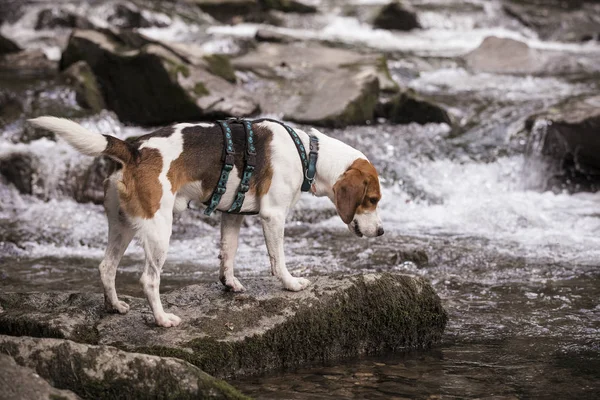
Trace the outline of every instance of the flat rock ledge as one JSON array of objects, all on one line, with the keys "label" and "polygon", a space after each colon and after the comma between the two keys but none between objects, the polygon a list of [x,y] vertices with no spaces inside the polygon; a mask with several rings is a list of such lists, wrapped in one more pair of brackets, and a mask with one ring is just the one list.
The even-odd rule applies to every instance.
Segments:
[{"label": "flat rock ledge", "polygon": [[0,293],[0,334],[67,339],[82,343],[114,346],[122,350],[184,360],[219,378],[260,373],[270,369],[291,367],[310,362],[321,362],[361,355],[428,347],[440,340],[446,324],[447,315],[431,285],[421,277],[384,273],[341,277],[312,277],[313,284],[304,291],[295,293],[282,290],[276,278],[253,278],[244,280],[246,293],[225,292],[220,284],[187,286],[161,296],[166,310],[182,317],[183,321],[179,328],[157,328],[145,299],[121,296],[132,307],[127,315],[106,314],[103,310],[102,294],[83,293]]},{"label": "flat rock ledge", "polygon": [[[208,398],[215,399],[243,399],[247,398],[225,382],[215,379],[187,362],[178,359],[126,352],[111,346],[97,346],[78,343],[62,339],[43,339],[28,337],[0,336],[0,362],[11,357],[14,361],[5,366],[0,367],[0,381],[5,372],[16,378],[18,373],[21,377],[21,382],[7,381],[3,388],[3,394],[14,392],[21,395],[28,395],[23,390],[33,388],[32,384],[38,387],[39,397],[28,397],[32,399],[42,399],[45,391],[50,399],[73,399],[80,398],[68,391],[58,390],[53,387],[68,388],[83,398],[90,399],[133,399],[148,398],[165,399],[169,398],[186,399]],[[33,370],[39,375],[36,380]],[[26,397],[11,397],[22,399]],[[43,378],[49,381],[44,383]],[[30,377],[25,376],[29,372]],[[1,354],[6,353],[9,357]]]}]

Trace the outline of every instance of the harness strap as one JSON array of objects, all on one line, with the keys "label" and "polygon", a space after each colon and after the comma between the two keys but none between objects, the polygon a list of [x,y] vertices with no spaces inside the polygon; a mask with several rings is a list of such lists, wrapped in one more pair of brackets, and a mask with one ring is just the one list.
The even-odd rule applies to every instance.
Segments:
[{"label": "harness strap", "polygon": [[289,126],[278,121],[283,126],[284,126],[292,138],[297,149],[302,163],[304,180],[300,191],[308,192],[314,182],[314,178],[316,173],[316,164],[318,156],[318,137],[309,134],[310,142],[310,152],[308,156],[304,145],[296,132]]},{"label": "harness strap", "polygon": [[245,165],[241,181],[239,185],[236,197],[230,208],[227,212],[230,213],[239,213],[242,207],[245,197],[246,191],[248,193],[250,180],[255,169],[256,161],[256,150],[254,142],[254,133],[252,127],[252,121],[244,120],[245,121],[240,121],[243,125],[245,131],[246,137]]},{"label": "harness strap", "polygon": [[224,139],[225,149],[223,160],[224,163],[218,183],[212,195],[209,203],[204,212],[205,215],[211,215],[217,207],[220,201],[222,196],[226,191],[226,186],[229,176],[230,171],[233,169],[234,163],[234,151],[231,128],[226,121],[218,121],[221,127]]}]

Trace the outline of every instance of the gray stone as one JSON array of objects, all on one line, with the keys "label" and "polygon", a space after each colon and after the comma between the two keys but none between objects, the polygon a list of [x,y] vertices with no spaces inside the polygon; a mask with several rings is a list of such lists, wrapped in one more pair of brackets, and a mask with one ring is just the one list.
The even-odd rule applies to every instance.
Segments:
[{"label": "gray stone", "polygon": [[600,40],[600,21],[598,17],[600,13],[600,2],[596,1],[568,0],[570,1],[554,0],[504,0],[502,7],[506,14],[515,19],[525,26],[537,32],[542,40],[577,42],[589,40]]},{"label": "gray stone", "polygon": [[600,96],[588,96],[570,99],[554,106],[544,113],[531,116],[526,123],[526,129],[530,131],[527,152],[529,157],[541,156],[545,161],[550,163],[550,167],[546,169],[549,173],[558,175],[550,178],[549,185],[554,187],[558,184],[571,184],[564,187],[570,191],[590,190],[594,191],[600,189]]},{"label": "gray stone", "polygon": [[303,43],[295,45],[288,45],[269,43],[260,43],[256,49],[245,55],[232,60],[234,67],[239,70],[252,72],[258,81],[250,84],[260,102],[262,111],[269,114],[282,115],[284,119],[310,124],[329,126],[343,126],[353,124],[363,124],[373,119],[380,90],[397,90],[397,86],[389,75],[384,57],[370,55],[365,55],[348,50],[324,47],[320,45]]},{"label": "gray stone", "polygon": [[56,389],[43,379],[32,369],[19,366],[9,355],[0,354],[0,387],[2,388],[0,394],[0,400],[73,400],[80,398],[70,391]]},{"label": "gray stone", "polygon": [[[0,353],[9,353],[20,366],[34,369],[42,377],[52,382],[56,387],[67,388],[85,398],[104,399],[137,399],[149,397],[163,399],[167,398],[188,399],[206,398],[215,399],[246,399],[236,389],[224,382],[214,378],[188,363],[179,359],[124,352],[109,346],[96,346],[78,343],[67,340],[4,336],[0,334]],[[78,398],[72,395],[65,398]]]},{"label": "gray stone", "polygon": [[83,108],[88,109],[94,112],[98,112],[105,108],[105,104],[102,93],[95,76],[88,64],[84,61],[78,61],[67,68],[62,74],[66,82],[75,90],[77,103]]},{"label": "gray stone", "polygon": [[548,75],[573,74],[598,70],[598,66],[590,66],[582,65],[575,57],[563,52],[534,49],[530,47],[525,43],[512,39],[491,36],[485,38],[479,47],[465,55],[467,65],[476,72],[525,75]]},{"label": "gray stone", "polygon": [[45,9],[39,12],[35,27],[36,30],[47,29],[53,29],[58,27],[69,28],[90,29],[95,26],[85,17],[75,13],[59,8],[51,8]]},{"label": "gray stone", "polygon": [[179,49],[185,46],[171,48],[132,32],[125,33],[104,31],[75,31],[72,35],[61,59],[61,68],[65,69],[77,62],[83,60],[90,66],[101,88],[106,105],[118,115],[121,120],[141,124],[154,125],[227,116],[244,117],[252,115],[258,111],[258,106],[252,96],[236,85],[227,80],[232,74],[224,75],[220,72],[227,69],[228,61],[225,57],[220,57],[216,62],[216,69],[214,59],[191,46],[186,47],[186,59]]},{"label": "gray stone", "polygon": [[416,12],[408,5],[397,1],[393,1],[380,9],[379,9],[372,22],[374,27],[382,29],[408,31],[419,28],[421,27]]},{"label": "gray stone", "polygon": [[261,20],[269,19],[268,12],[274,10],[284,12],[307,13],[312,13],[316,12],[316,8],[309,4],[296,0],[185,0],[186,2],[196,4],[204,11],[212,16],[216,19],[223,22],[230,22],[240,20],[250,22],[258,22]]},{"label": "gray stone", "polygon": [[23,77],[27,77],[31,76],[38,77],[47,77],[56,75],[58,72],[58,63],[48,59],[42,50],[36,49],[29,49],[18,52],[6,54],[0,57],[0,72],[7,75],[11,75]]},{"label": "gray stone", "polygon": [[424,279],[405,275],[371,274],[351,277],[315,277],[311,286],[303,292],[285,292],[275,278],[249,279],[244,282],[248,292],[238,294],[225,291],[219,283],[209,286],[191,285],[161,296],[168,310],[182,317],[183,322],[179,327],[167,329],[156,327],[145,299],[121,296],[132,307],[127,315],[104,314],[102,294],[80,293],[0,293],[0,304],[5,311],[0,317],[0,334],[63,338],[94,344],[114,345],[125,350],[181,358],[218,377],[259,373],[265,370],[368,354],[396,351],[413,347],[428,347],[441,338],[447,318],[437,295]]},{"label": "gray stone", "polygon": [[6,178],[8,182],[12,183],[21,193],[32,194],[33,186],[33,177],[35,173],[35,170],[33,166],[33,156],[22,153],[14,153],[4,158],[0,159],[0,174]]},{"label": "gray stone", "polygon": [[386,99],[382,99],[378,105],[377,112],[377,116],[388,119],[391,123],[404,124],[415,122],[420,124],[433,123],[446,123],[452,126],[452,120],[449,114],[444,108],[429,100],[424,99],[419,96],[412,90],[407,90],[390,97]]}]

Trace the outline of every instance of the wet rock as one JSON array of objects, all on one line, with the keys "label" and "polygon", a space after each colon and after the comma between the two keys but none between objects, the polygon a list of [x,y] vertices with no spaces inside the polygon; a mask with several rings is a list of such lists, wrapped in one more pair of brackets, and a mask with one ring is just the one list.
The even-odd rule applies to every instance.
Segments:
[{"label": "wet rock", "polygon": [[59,8],[48,8],[39,12],[35,26],[35,30],[49,29],[53,29],[58,27],[69,28],[90,29],[94,27],[94,24],[90,22],[87,18],[78,14]]},{"label": "wet rock", "polygon": [[34,159],[32,155],[21,153],[14,153],[0,159],[0,174],[6,178],[8,182],[12,183],[21,193],[32,194],[35,169],[33,165]]},{"label": "wet rock", "polygon": [[4,354],[0,354],[0,387],[2,387],[2,393],[1,398],[6,399],[33,400],[56,400],[60,399],[67,400],[73,400],[80,398],[70,391],[56,389],[36,373],[33,369],[19,366],[10,356]]},{"label": "wet rock", "polygon": [[290,36],[271,30],[267,28],[259,28],[255,35],[255,39],[259,42],[287,43],[295,41],[295,39]]},{"label": "wet rock", "polygon": [[382,29],[408,31],[421,27],[416,12],[408,5],[397,1],[393,1],[380,9],[375,16],[372,23],[374,27]]},{"label": "wet rock", "polygon": [[0,127],[1,127],[14,121],[19,118],[23,111],[23,104],[21,99],[17,98],[17,96],[10,92],[6,92],[2,91],[0,94]]},{"label": "wet rock", "polygon": [[432,123],[446,123],[452,126],[452,119],[446,110],[442,107],[431,101],[423,99],[410,89],[403,92],[381,100],[377,109],[377,117],[387,118],[390,122],[400,124],[407,124],[413,122],[421,124]]},{"label": "wet rock", "polygon": [[600,31],[600,22],[597,17],[600,13],[600,3],[596,1],[588,1],[572,0],[568,1],[552,0],[505,0],[503,6],[505,13],[527,27],[536,31],[542,40],[579,42],[596,38]]},{"label": "wet rock", "polygon": [[57,62],[49,60],[42,50],[34,49],[29,49],[19,52],[6,54],[0,57],[0,73],[7,75],[11,75],[21,77],[47,77],[56,75],[58,72],[58,67]]},{"label": "wet rock", "polygon": [[184,53],[179,50],[185,46],[169,48],[133,32],[121,34],[104,30],[100,31],[75,31],[70,38],[68,46],[62,55],[61,68],[65,69],[77,62],[83,60],[90,66],[101,88],[106,106],[117,114],[121,120],[139,124],[154,125],[227,116],[246,117],[258,112],[258,107],[254,99],[244,90],[218,75],[228,63],[224,56],[215,62],[222,68],[214,68],[215,58],[208,61],[206,55],[192,46],[186,46],[185,59]]},{"label": "wet rock", "polygon": [[553,175],[549,178],[546,189],[551,188],[563,188],[572,191],[590,190],[594,191],[600,189],[600,135],[600,96],[588,96],[590,97],[575,98],[554,106],[545,113],[532,116],[527,120],[526,127],[530,132],[527,150],[529,157],[542,156],[544,160],[551,164],[546,170]]},{"label": "wet rock", "polygon": [[99,85],[93,72],[89,65],[84,61],[79,61],[69,66],[62,74],[67,84],[73,87],[76,93],[76,102],[83,108],[88,109],[94,112],[98,112],[106,107]]},{"label": "wet rock", "polygon": [[5,36],[0,35],[0,55],[8,54],[9,53],[13,53],[21,51],[21,49],[15,42],[10,39],[5,37]]},{"label": "wet rock", "polygon": [[5,311],[0,317],[0,334],[23,335],[64,338],[82,342],[115,345],[125,350],[181,358],[216,376],[256,374],[269,369],[294,366],[315,361],[321,362],[345,357],[394,351],[414,347],[427,347],[439,340],[445,327],[447,316],[431,286],[422,278],[403,275],[370,274],[353,277],[312,277],[313,284],[303,292],[285,292],[275,278],[255,278],[244,282],[248,292],[237,294],[225,291],[219,283],[209,286],[193,285],[162,295],[163,302],[169,311],[180,315],[184,322],[178,328],[164,329],[156,327],[145,299],[121,296],[132,307],[127,315],[103,314],[103,295],[88,293],[0,293],[0,304]]},{"label": "wet rock", "polygon": [[354,124],[363,124],[373,119],[375,108],[381,87],[391,88],[396,84],[390,79],[385,60],[377,56],[365,55],[348,50],[330,48],[314,44],[285,45],[270,43],[260,43],[256,49],[243,56],[232,60],[234,67],[239,70],[252,72],[256,80],[249,83],[264,112],[270,114],[281,115],[286,119],[302,123],[326,126],[344,126]]},{"label": "wet rock", "polygon": [[480,72],[507,74],[540,75],[572,74],[585,71],[586,66],[579,64],[575,58],[567,54],[559,52],[534,49],[530,47],[525,43],[516,40],[491,36],[485,38],[479,47],[464,56],[469,67],[475,71]]},{"label": "wet rock", "polygon": [[[133,399],[146,398],[150,392],[153,398],[167,398],[190,399],[204,398],[217,399],[243,399],[247,398],[226,383],[210,376],[187,362],[173,358],[168,358],[125,352],[109,346],[94,346],[77,343],[67,340],[4,336],[0,335],[0,353],[8,353],[23,367],[34,369],[42,377],[52,382],[57,387],[71,390],[84,398],[107,399]],[[67,392],[71,396],[66,398],[78,398]]]},{"label": "wet rock", "polygon": [[166,19],[158,19],[154,17],[149,13],[139,8],[136,4],[126,2],[116,4],[114,10],[113,14],[108,17],[108,22],[115,27],[125,29],[155,27],[164,27],[168,26],[169,17],[164,18]]},{"label": "wet rock", "polygon": [[259,22],[269,20],[269,11],[274,10],[283,12],[306,13],[312,13],[316,12],[316,7],[298,0],[185,0],[188,2],[197,4],[203,11],[209,14],[219,21],[228,23],[234,21]]},{"label": "wet rock", "polygon": [[117,167],[117,163],[106,157],[99,157],[94,159],[91,165],[82,172],[75,180],[73,191],[73,198],[78,202],[82,203],[91,202],[95,204],[103,204],[104,198],[104,181]]}]

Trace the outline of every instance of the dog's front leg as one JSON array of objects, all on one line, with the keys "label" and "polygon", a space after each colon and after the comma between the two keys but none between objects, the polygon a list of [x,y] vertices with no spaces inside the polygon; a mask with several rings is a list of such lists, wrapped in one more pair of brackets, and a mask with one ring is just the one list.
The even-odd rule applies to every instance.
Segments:
[{"label": "dog's front leg", "polygon": [[238,246],[239,233],[244,217],[243,215],[235,214],[222,213],[221,222],[220,261],[220,281],[228,288],[235,292],[241,292],[245,290],[243,286],[234,275],[234,267],[235,257]]},{"label": "dog's front leg", "polygon": [[293,277],[286,268],[284,250],[284,236],[285,212],[270,212],[268,213],[261,213],[261,220],[267,248],[269,255],[273,275],[277,276],[282,282],[285,289],[293,291],[299,291],[305,289],[310,283],[309,279]]}]

